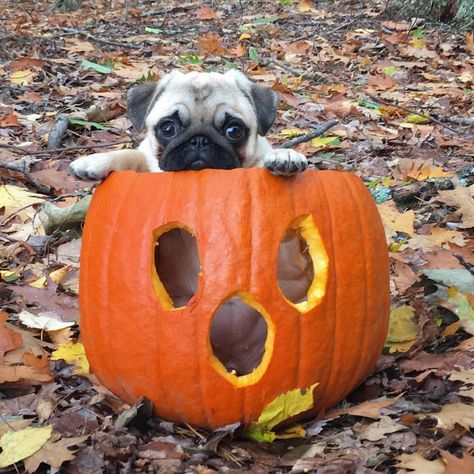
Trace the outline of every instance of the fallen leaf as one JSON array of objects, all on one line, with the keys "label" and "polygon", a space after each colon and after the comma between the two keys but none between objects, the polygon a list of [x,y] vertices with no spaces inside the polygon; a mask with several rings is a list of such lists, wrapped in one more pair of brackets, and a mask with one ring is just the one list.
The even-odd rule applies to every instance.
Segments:
[{"label": "fallen leaf", "polygon": [[36,73],[28,69],[26,70],[22,70],[14,72],[10,75],[10,82],[15,84],[22,85],[27,85],[34,81],[35,76],[36,78]]},{"label": "fallen leaf", "polygon": [[18,216],[23,219],[33,217],[36,211],[31,207],[23,208],[30,205],[39,203],[44,201],[45,197],[41,195],[28,191],[26,188],[10,185],[0,185],[0,209],[4,207],[4,217],[7,217],[16,212]]},{"label": "fallen leaf", "polygon": [[276,439],[277,435],[271,430],[276,426],[286,420],[296,415],[304,412],[312,408],[313,404],[313,390],[318,385],[317,383],[305,389],[294,389],[277,397],[267,405],[260,416],[257,421],[251,424],[245,433],[246,436],[257,441],[263,441],[270,442]]},{"label": "fallen leaf", "polygon": [[393,200],[377,205],[380,215],[385,226],[394,231],[405,233],[410,236],[413,236],[414,232],[414,221],[415,215],[413,210],[406,211],[402,213],[397,208]]},{"label": "fallen leaf", "polygon": [[52,434],[52,425],[39,428],[33,427],[28,427],[18,431],[10,431],[4,434],[0,439],[0,446],[3,450],[0,454],[0,469],[11,465],[24,459],[38,451],[48,440]]},{"label": "fallen leaf", "polygon": [[420,330],[414,320],[415,318],[414,308],[410,306],[402,306],[392,310],[390,314],[389,328],[385,346],[389,348],[389,353],[400,352],[405,352],[409,350],[412,345],[416,342]]},{"label": "fallen leaf", "polygon": [[24,310],[18,316],[21,323],[26,326],[30,328],[34,328],[47,331],[55,331],[69,327],[74,325],[74,321],[61,321],[58,315],[52,312],[46,312],[40,313],[36,315]]},{"label": "fallen leaf", "polygon": [[474,411],[472,405],[461,403],[455,403],[453,404],[448,404],[443,406],[440,412],[427,414],[428,417],[435,418],[438,422],[438,427],[451,431],[455,426],[457,424],[469,430],[474,427]]},{"label": "fallen leaf", "polygon": [[407,426],[400,424],[391,418],[387,416],[382,416],[379,421],[370,423],[371,424],[365,425],[360,423],[356,423],[352,428],[357,434],[359,438],[363,440],[376,441],[386,438],[386,434],[407,430],[408,428]]},{"label": "fallen leaf", "polygon": [[472,474],[474,471],[474,457],[466,450],[464,454],[463,458],[459,458],[453,455],[447,451],[441,450],[440,452],[446,465],[446,470],[445,468],[444,474]]},{"label": "fallen leaf", "polygon": [[80,343],[71,342],[63,345],[60,345],[58,349],[52,353],[51,358],[53,360],[58,360],[62,359],[67,363],[75,365],[76,369],[75,369],[74,373],[79,375],[82,374],[89,374],[89,363],[86,357],[84,346]]},{"label": "fallen leaf", "polygon": [[22,380],[29,380],[41,382],[50,382],[53,378],[51,373],[33,367],[14,365],[15,366],[0,365],[0,383],[12,382],[16,382]]},{"label": "fallen leaf", "polygon": [[53,468],[59,469],[64,462],[73,460],[75,456],[74,452],[67,449],[72,446],[76,446],[82,443],[88,439],[88,435],[81,436],[72,438],[62,438],[56,441],[50,440],[37,451],[26,459],[24,461],[27,472],[32,473],[37,472],[40,464],[43,463],[47,464]]},{"label": "fallen leaf", "polygon": [[194,14],[201,20],[213,20],[218,18],[218,16],[215,10],[206,5],[204,5],[194,10]]},{"label": "fallen leaf", "polygon": [[381,418],[380,410],[388,407],[396,402],[400,397],[390,399],[384,398],[364,402],[360,404],[345,408],[337,409],[328,412],[323,418],[326,419],[334,419],[344,415],[350,415],[363,417],[377,420]]},{"label": "fallen leaf", "polygon": [[225,50],[222,46],[222,38],[218,34],[214,33],[208,33],[203,35],[198,38],[198,44],[201,49],[206,52],[210,54],[218,56],[222,56],[225,52]]},{"label": "fallen leaf", "polygon": [[443,191],[439,191],[439,197],[436,199],[449,205],[459,207],[455,214],[459,214],[461,216],[462,220],[458,227],[463,228],[469,228],[474,227],[474,184],[469,187],[466,187],[458,185],[454,190]]},{"label": "fallen leaf", "polygon": [[8,313],[1,311],[0,314],[0,359],[4,357],[2,356],[7,352],[21,346],[22,342],[22,339],[20,335],[4,325],[8,318]]},{"label": "fallen leaf", "polygon": [[470,384],[474,385],[474,369],[470,369],[468,370],[461,370],[452,372],[449,376],[449,380],[456,381],[462,381],[463,383]]},{"label": "fallen leaf", "polygon": [[[396,457],[399,462],[396,468],[406,468],[415,474],[444,474],[445,470],[444,464],[441,460],[429,461],[424,458],[419,454],[413,453],[415,454],[402,454]],[[408,471],[397,469],[398,474],[408,474]]]}]

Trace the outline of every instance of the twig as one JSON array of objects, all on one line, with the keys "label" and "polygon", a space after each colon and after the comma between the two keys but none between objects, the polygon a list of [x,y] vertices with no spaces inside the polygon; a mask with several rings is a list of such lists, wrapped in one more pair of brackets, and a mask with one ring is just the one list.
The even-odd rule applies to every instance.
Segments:
[{"label": "twig", "polygon": [[330,128],[338,124],[338,120],[331,120],[327,122],[318,126],[308,133],[285,142],[278,147],[281,148],[290,148],[299,144],[313,139],[321,135]]},{"label": "twig", "polygon": [[48,195],[51,195],[52,193],[51,189],[47,186],[41,184],[36,181],[27,168],[29,168],[25,162],[21,163],[15,162],[9,163],[0,161],[0,168],[5,169],[12,171],[17,172],[23,175],[37,192]]},{"label": "twig", "polygon": [[473,126],[474,124],[474,118],[470,118],[460,117],[455,116],[453,117],[449,117],[446,119],[450,122],[460,125],[469,126]]},{"label": "twig", "polygon": [[46,150],[38,150],[34,151],[28,150],[20,146],[16,145],[4,144],[0,144],[0,148],[5,148],[14,150],[25,154],[26,155],[46,155],[60,153],[77,150],[85,150],[97,148],[103,148],[110,147],[122,144],[127,144],[132,143],[131,139],[126,141],[110,142],[111,143],[88,145],[81,145],[73,146],[62,148],[57,148]]},{"label": "twig", "polygon": [[96,42],[112,46],[128,48],[129,49],[140,49],[143,45],[138,45],[127,43],[113,41],[103,38],[92,35],[86,31],[69,28],[63,28],[64,32],[75,34],[86,37],[86,38]]},{"label": "twig", "polygon": [[325,76],[324,74],[317,72],[305,72],[298,69],[294,68],[279,60],[271,58],[269,61],[294,75],[299,76],[305,79],[315,80],[318,78],[324,78]]},{"label": "twig", "polygon": [[436,123],[450,131],[457,134],[458,130],[453,129],[439,120],[429,115],[428,116],[414,110],[398,104],[394,104],[381,98],[374,96],[370,94],[367,94],[371,99],[375,101],[384,105],[398,108],[407,112],[424,118],[431,122]]}]

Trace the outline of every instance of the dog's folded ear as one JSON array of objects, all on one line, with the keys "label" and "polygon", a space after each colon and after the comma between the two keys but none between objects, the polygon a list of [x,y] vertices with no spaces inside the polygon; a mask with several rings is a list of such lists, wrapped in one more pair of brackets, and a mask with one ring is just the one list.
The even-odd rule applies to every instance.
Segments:
[{"label": "dog's folded ear", "polygon": [[142,130],[145,124],[146,117],[159,96],[158,91],[158,84],[155,82],[150,82],[131,88],[127,95],[127,114],[132,123],[138,130]]},{"label": "dog's folded ear", "polygon": [[278,95],[272,89],[254,84],[252,84],[250,90],[252,98],[254,102],[256,111],[258,128],[258,135],[264,136],[268,131],[272,125],[275,119],[278,105]]}]

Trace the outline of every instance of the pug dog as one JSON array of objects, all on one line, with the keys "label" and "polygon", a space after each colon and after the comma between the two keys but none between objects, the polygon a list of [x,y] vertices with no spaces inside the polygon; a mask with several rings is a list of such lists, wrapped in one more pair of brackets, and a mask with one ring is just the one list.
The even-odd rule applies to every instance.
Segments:
[{"label": "pug dog", "polygon": [[273,149],[264,137],[275,120],[279,96],[272,90],[254,83],[243,74],[234,70],[225,73],[181,72],[176,70],[163,77],[160,81],[136,86],[129,91],[127,98],[128,115],[133,125],[139,130],[145,129],[145,138],[136,150],[118,150],[88,155],[75,160],[70,166],[72,173],[80,179],[97,180],[104,179],[111,171],[134,170],[140,172],[153,172],[195,170],[207,168],[225,169],[259,167],[264,167],[276,175],[290,176],[305,170],[309,164],[305,156],[291,149]]}]

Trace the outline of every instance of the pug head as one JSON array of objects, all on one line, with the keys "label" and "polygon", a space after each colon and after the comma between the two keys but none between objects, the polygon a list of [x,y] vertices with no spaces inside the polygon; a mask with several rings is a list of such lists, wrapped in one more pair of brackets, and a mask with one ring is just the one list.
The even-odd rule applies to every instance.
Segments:
[{"label": "pug head", "polygon": [[193,72],[185,74],[175,71],[165,76],[157,83],[149,83],[134,87],[129,91],[127,99],[128,114],[134,126],[140,130],[146,127],[146,137],[140,148],[147,147],[145,151],[154,155],[158,161],[160,169],[165,171],[198,170],[205,168],[227,169],[252,166],[254,157],[258,155],[259,137],[265,135],[275,119],[278,101],[276,93],[270,89],[255,84],[241,73],[233,70],[224,74]]}]

